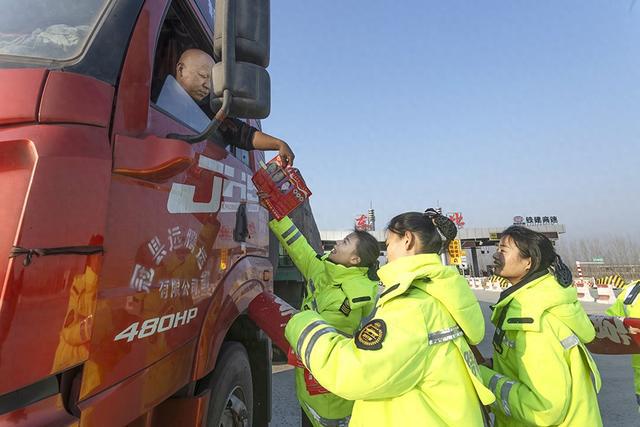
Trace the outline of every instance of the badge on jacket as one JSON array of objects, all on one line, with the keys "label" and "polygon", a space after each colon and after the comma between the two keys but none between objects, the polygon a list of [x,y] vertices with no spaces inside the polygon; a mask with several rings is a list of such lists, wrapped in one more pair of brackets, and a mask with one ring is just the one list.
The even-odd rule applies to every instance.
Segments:
[{"label": "badge on jacket", "polygon": [[382,344],[386,336],[386,323],[381,319],[373,319],[366,324],[358,333],[355,338],[355,343],[358,348],[365,350],[378,350],[382,348]]},{"label": "badge on jacket", "polygon": [[340,310],[345,316],[349,316],[349,315],[351,311],[351,307],[350,307],[348,298],[345,298],[340,308]]}]

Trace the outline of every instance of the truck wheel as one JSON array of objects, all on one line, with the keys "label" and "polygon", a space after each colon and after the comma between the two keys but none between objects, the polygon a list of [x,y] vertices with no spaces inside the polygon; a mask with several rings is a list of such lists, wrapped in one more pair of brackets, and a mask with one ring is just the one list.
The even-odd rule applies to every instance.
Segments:
[{"label": "truck wheel", "polygon": [[253,387],[250,363],[245,348],[238,342],[227,342],[222,345],[216,366],[210,384],[211,393],[207,419],[207,427],[248,427],[252,426],[253,406]]}]

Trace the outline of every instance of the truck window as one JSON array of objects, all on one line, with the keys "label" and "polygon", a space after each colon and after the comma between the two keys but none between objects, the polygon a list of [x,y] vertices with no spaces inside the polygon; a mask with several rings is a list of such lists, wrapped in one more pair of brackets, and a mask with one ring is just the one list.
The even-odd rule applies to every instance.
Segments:
[{"label": "truck window", "polygon": [[211,55],[212,51],[211,32],[203,28],[195,16],[196,11],[192,10],[186,1],[175,0],[171,4],[167,12],[159,35],[155,53],[154,66],[151,91],[151,101],[154,106],[177,121],[197,132],[203,131],[210,122],[210,117],[214,115],[210,110],[208,104],[208,97],[197,103],[178,82],[175,77],[176,67],[182,53],[189,49],[199,49]]},{"label": "truck window", "polygon": [[209,25],[209,29],[213,31],[214,26],[215,6],[215,0],[195,0],[201,13]]},{"label": "truck window", "polygon": [[[197,132],[203,131],[210,122],[210,117],[214,114],[209,109],[208,98],[199,103],[194,100],[178,82],[175,77],[177,63],[181,55],[185,50],[194,48],[212,54],[211,30],[202,28],[200,24],[193,15],[195,11],[191,11],[181,1],[177,0],[172,2],[168,10],[159,36],[155,54],[151,93],[151,101],[157,109]],[[198,6],[202,15],[213,23],[214,0],[197,0]],[[246,165],[251,167],[250,155],[247,151],[234,147],[226,146],[227,150]],[[255,120],[249,120],[248,123],[259,129],[261,124]]]},{"label": "truck window", "polygon": [[86,47],[91,36],[98,26],[102,17],[112,2],[111,0],[58,0],[54,1],[46,0],[3,0],[2,5],[2,12],[0,16],[0,55],[54,61],[70,61],[80,56]]},{"label": "truck window", "polygon": [[237,148],[235,148],[235,152],[234,154],[236,158],[237,158],[243,163],[247,166],[251,167],[250,161],[250,157],[249,152],[243,149]]},{"label": "truck window", "polygon": [[[246,165],[251,168],[252,167],[251,163],[250,154],[248,151],[238,148],[235,148],[232,152],[240,161]],[[262,130],[260,121],[255,119],[245,119],[244,121],[258,130]]]},{"label": "truck window", "polygon": [[204,130],[211,121],[200,105],[197,104],[172,75],[168,75],[165,80],[160,93],[156,101],[156,105],[179,121],[187,125],[195,131],[200,132]]},{"label": "truck window", "polygon": [[[176,66],[181,54],[188,49],[197,48],[211,55],[212,51],[211,35],[205,34],[199,23],[195,18],[192,11],[180,1],[173,1],[168,10],[161,28],[155,53],[154,67],[151,92],[151,101],[164,110],[188,126],[190,122],[183,117],[176,116],[175,111],[166,109],[158,103],[163,88],[169,91],[169,95],[178,97],[176,102],[186,103],[179,95],[179,91],[173,86],[178,85],[175,79]],[[205,115],[206,111],[191,100],[193,105],[183,106],[190,111],[195,104]],[[167,98],[163,102],[166,107]]]}]

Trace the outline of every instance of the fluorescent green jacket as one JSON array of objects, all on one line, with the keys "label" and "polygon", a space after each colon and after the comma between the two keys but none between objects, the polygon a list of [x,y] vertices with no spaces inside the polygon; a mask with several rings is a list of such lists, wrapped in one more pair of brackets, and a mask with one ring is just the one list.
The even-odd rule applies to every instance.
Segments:
[{"label": "fluorescent green jacket", "polygon": [[[495,426],[602,426],[596,393],[600,388],[600,375],[593,359],[584,344],[594,339],[595,330],[578,300],[575,287],[562,288],[553,276],[548,273],[514,290],[495,305],[491,320],[496,326],[493,363],[494,370],[481,366],[483,380],[498,398],[492,407],[496,419]],[[500,338],[501,330],[505,334]],[[591,374],[596,384],[592,383]]]},{"label": "fluorescent green jacket", "polygon": [[325,388],[346,399],[355,400],[350,426],[483,426],[480,401],[489,405],[495,398],[481,383],[478,366],[467,342],[478,343],[484,336],[484,322],[480,307],[464,278],[459,275],[455,268],[443,266],[438,255],[426,254],[402,258],[386,265],[377,272],[386,287],[370,319],[353,337],[346,336],[327,323],[316,313],[309,311],[299,313],[290,320],[285,330],[286,337],[305,365]]},{"label": "fluorescent green jacket", "polygon": [[[640,318],[640,298],[637,297],[640,293],[640,280],[628,284],[618,297],[613,305],[607,309],[606,314],[613,316]],[[632,354],[631,359],[632,366],[634,373],[634,382],[636,398],[636,401],[640,407],[640,354]]]},{"label": "fluorescent green jacket", "polygon": [[[377,292],[377,283],[368,279],[366,267],[347,267],[333,263],[324,257],[319,256],[289,218],[285,217],[280,221],[272,220],[269,225],[271,229],[307,281],[306,293],[302,305],[303,312],[311,310],[325,322],[345,334],[353,334],[363,318],[369,314],[374,306]],[[297,396],[304,411],[315,426],[346,426],[352,411],[353,402],[330,393],[311,395],[307,392],[303,368],[296,368],[296,386]]]}]

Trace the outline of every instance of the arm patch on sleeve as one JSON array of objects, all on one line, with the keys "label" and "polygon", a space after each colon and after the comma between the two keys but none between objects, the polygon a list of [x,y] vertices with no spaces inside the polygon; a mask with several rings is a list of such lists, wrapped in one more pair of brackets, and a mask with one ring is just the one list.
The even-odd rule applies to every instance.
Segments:
[{"label": "arm patch on sleeve", "polygon": [[349,299],[347,298],[346,297],[339,309],[345,316],[349,316],[350,312],[351,312],[351,308],[349,304]]},{"label": "arm patch on sleeve", "polygon": [[380,319],[373,319],[366,324],[357,334],[355,338],[355,343],[357,347],[363,350],[378,350],[382,348],[382,344],[386,336],[387,329],[384,320]]}]

